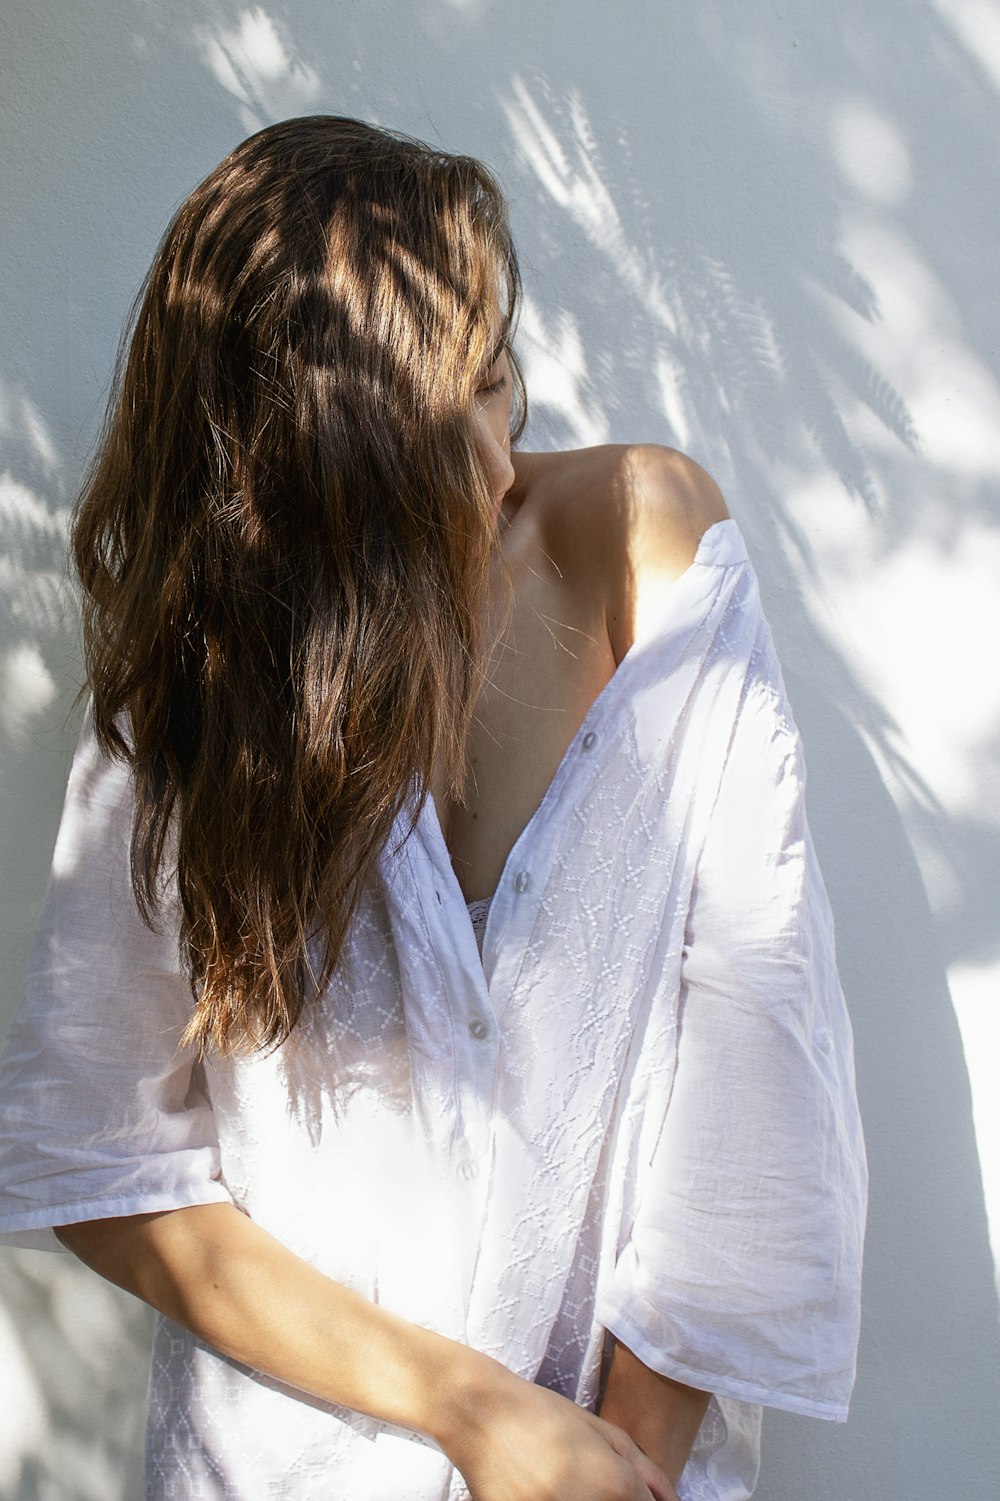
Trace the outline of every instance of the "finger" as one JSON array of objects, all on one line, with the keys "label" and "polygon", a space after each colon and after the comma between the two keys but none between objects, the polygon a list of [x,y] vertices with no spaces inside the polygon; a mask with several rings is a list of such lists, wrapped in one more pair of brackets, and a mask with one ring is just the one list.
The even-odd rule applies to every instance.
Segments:
[{"label": "finger", "polygon": [[653,1461],[637,1448],[632,1461],[646,1486],[652,1494],[654,1501],[678,1501],[677,1493],[673,1484],[665,1472]]},{"label": "finger", "polygon": [[645,1484],[652,1493],[655,1501],[678,1501],[677,1493],[670,1478],[662,1468],[630,1439],[631,1451],[630,1458]]},{"label": "finger", "polygon": [[676,1492],[668,1480],[666,1491],[654,1486],[652,1489],[639,1474],[635,1472],[637,1488],[634,1493],[634,1501],[679,1501]]},{"label": "finger", "polygon": [[648,1456],[644,1452],[627,1433],[616,1425],[600,1420],[606,1436],[618,1453],[632,1463],[656,1501],[679,1501],[674,1485],[665,1471]]}]

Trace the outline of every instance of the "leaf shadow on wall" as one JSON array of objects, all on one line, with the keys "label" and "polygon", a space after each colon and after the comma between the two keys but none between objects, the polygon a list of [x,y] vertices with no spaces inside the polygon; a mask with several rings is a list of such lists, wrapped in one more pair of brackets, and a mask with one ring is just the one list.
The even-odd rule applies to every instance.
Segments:
[{"label": "leaf shadow on wall", "polygon": [[[810,757],[812,819],[837,914],[843,975],[855,1025],[873,1179],[862,1368],[848,1431],[770,1415],[762,1492],[772,1501],[973,1491],[1000,1398],[998,1318],[964,1064],[944,970],[954,957],[996,958],[997,932],[983,918],[1000,866],[995,824],[950,825],[906,763],[891,716],[817,627],[811,592],[822,587],[801,517],[781,482],[789,473],[835,475],[856,504],[876,513],[887,551],[902,546],[920,521],[907,479],[919,459],[919,425],[890,379],[845,330],[844,310],[869,328],[880,316],[875,289],[840,250],[844,193],[812,127],[839,91],[874,99],[911,148],[915,192],[894,210],[896,223],[966,315],[961,338],[987,363],[999,344],[991,245],[953,162],[977,153],[998,124],[996,94],[923,2],[828,8],[796,0],[777,11],[720,0],[701,6],[581,7],[578,15],[520,0],[498,7],[433,0],[413,12],[303,0],[250,7],[233,0],[186,0],[172,8],[114,3],[68,10],[60,21],[63,50],[86,50],[74,27],[98,26],[103,112],[86,122],[88,214],[109,213],[106,264],[87,263],[91,275],[117,276],[112,239],[155,240],[150,225],[127,223],[122,183],[160,175],[164,208],[256,123],[317,108],[355,113],[489,155],[510,191],[529,295],[523,327],[536,412],[529,440],[546,447],[634,437],[677,443],[718,474],[749,540]],[[20,1501],[58,1491],[70,1501],[105,1501],[136,1455],[149,1318],[67,1259],[19,1254],[0,1260],[5,1305],[21,1315],[16,1350],[25,1404],[42,1403],[38,1424],[17,1435],[21,1467],[7,1489]],[[30,331],[45,327],[67,205],[76,204],[70,172],[58,179],[13,286],[25,312],[4,442],[17,518],[3,528],[9,597],[43,613],[3,617],[7,642],[52,664],[71,644],[43,602],[61,555],[58,514],[66,499],[50,457],[74,452],[74,427],[38,449],[22,396],[39,407],[61,378],[60,358]],[[883,777],[884,766],[916,789],[954,856],[962,898],[943,927],[932,919],[909,838]],[[73,1344],[81,1296],[96,1284],[103,1335]],[[4,823],[28,849],[34,799],[5,794]],[[39,160],[62,162],[62,111],[45,108]],[[892,441],[878,449],[855,435],[860,410]],[[996,518],[996,491],[985,484],[966,494],[982,516]],[[169,123],[172,149],[165,155],[156,133]],[[401,51],[424,28],[411,62]]]},{"label": "leaf shadow on wall", "polygon": [[[526,307],[529,377],[536,349],[546,393],[530,439],[550,445],[657,436],[686,449],[722,477],[760,573],[810,761],[812,820],[836,912],[843,979],[852,1009],[872,1172],[863,1345],[848,1446],[827,1426],[773,1417],[762,1490],[773,1501],[816,1493],[818,1474],[832,1493],[898,1496],[936,1486],[976,1483],[1000,1390],[1000,1319],[965,1061],[944,966],[963,953],[996,953],[996,931],[984,934],[981,918],[1000,858],[996,823],[958,828],[908,763],[892,717],[818,625],[808,592],[821,586],[801,517],[775,476],[805,470],[836,474],[849,495],[883,520],[886,551],[902,546],[920,518],[897,500],[920,446],[916,422],[890,381],[852,346],[832,310],[839,302],[867,321],[880,316],[874,290],[840,253],[839,206],[822,187],[830,169],[809,159],[809,141],[775,136],[747,105],[734,61],[702,56],[694,20],[674,13],[671,29],[691,84],[670,72],[669,119],[696,121],[684,139],[631,137],[621,119],[601,113],[599,85],[557,93],[539,65],[515,78],[504,107],[517,152],[516,213],[529,224],[527,280],[543,293]],[[915,795],[979,913],[936,926],[906,828],[885,782],[884,767]],[[895,439],[899,458],[873,460],[851,428],[861,407]],[[926,245],[915,222],[909,230],[962,298],[965,276],[939,238]],[[798,591],[780,565],[783,554],[797,558]],[[651,65],[631,57],[640,94]]]}]

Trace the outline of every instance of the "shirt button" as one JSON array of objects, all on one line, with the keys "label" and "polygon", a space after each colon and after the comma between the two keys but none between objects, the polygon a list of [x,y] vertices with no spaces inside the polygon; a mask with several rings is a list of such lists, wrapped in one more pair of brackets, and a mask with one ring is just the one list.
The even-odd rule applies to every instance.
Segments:
[{"label": "shirt button", "polygon": [[815,1033],[814,1036],[817,1047],[823,1054],[828,1055],[832,1052],[833,1046],[833,1041],[830,1032],[824,1028],[818,1028]]},{"label": "shirt button", "polygon": [[456,1170],[457,1177],[462,1181],[467,1182],[474,1180],[478,1174],[478,1168],[476,1163],[472,1160],[466,1159],[459,1163]]},{"label": "shirt button", "polygon": [[584,736],[582,742],[582,749],[589,752],[597,742],[598,737],[596,732],[592,731],[588,731]]},{"label": "shirt button", "polygon": [[528,891],[531,885],[531,874],[526,870],[522,870],[515,875],[513,883],[515,891],[519,893],[524,893]]},{"label": "shirt button", "polygon": [[478,1018],[471,1021],[468,1026],[468,1030],[472,1038],[478,1041],[481,1041],[487,1038],[490,1030],[488,1024],[483,1020]]}]

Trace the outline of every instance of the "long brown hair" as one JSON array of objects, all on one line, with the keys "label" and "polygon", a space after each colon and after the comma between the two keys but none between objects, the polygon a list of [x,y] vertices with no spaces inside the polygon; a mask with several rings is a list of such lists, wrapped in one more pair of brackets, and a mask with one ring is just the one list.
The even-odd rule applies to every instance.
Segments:
[{"label": "long brown hair", "polygon": [[[94,725],[102,749],[131,763],[135,794],[131,876],[142,915],[153,924],[167,879],[177,875],[182,949],[195,1000],[186,1041],[220,1050],[278,1045],[293,1029],[307,994],[329,981],[366,880],[418,777],[422,805],[434,768],[443,767],[451,796],[462,796],[464,745],[479,683],[483,605],[496,543],[496,508],[471,423],[472,400],[499,329],[513,328],[521,284],[501,190],[481,163],[354,120],[322,115],[277,123],[244,141],[189,196],[164,234],[121,355],[102,439],[77,505],[71,547],[83,589],[84,646]],[[517,400],[513,438],[524,428],[523,385],[513,360]],[[319,974],[309,967],[319,938]]]}]

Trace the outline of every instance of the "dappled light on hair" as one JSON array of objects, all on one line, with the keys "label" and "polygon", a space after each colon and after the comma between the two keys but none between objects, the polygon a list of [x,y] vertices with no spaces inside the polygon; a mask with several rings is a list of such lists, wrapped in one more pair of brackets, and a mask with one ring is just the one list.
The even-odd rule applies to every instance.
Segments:
[{"label": "dappled light on hair", "polygon": [[[348,119],[317,117],[283,122],[245,141],[191,194],[165,235],[136,315],[100,450],[80,500],[73,551],[83,585],[85,642],[97,733],[106,749],[132,761],[137,799],[132,856],[137,901],[150,921],[174,865],[183,909],[182,943],[198,1005],[187,1037],[201,1045],[271,1047],[288,1035],[306,995],[328,982],[360,895],[397,816],[415,789],[420,807],[435,769],[442,769],[452,797],[462,797],[465,740],[482,669],[482,604],[497,554],[496,507],[473,432],[473,398],[499,321],[513,325],[520,285],[501,192],[482,165]],[[313,973],[306,945],[318,937],[323,960]]]}]

